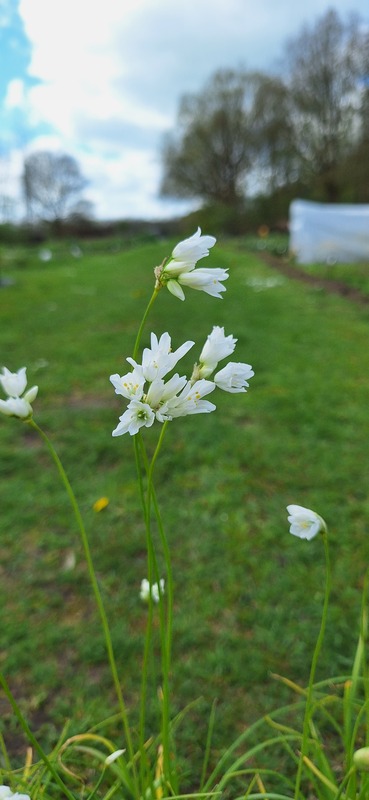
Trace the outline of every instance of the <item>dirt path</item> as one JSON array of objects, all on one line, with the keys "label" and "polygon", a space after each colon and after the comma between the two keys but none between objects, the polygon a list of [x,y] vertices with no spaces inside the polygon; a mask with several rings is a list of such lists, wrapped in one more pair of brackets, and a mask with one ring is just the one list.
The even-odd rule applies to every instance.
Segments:
[{"label": "dirt path", "polygon": [[317,288],[321,288],[328,292],[345,297],[351,301],[360,305],[369,305],[369,296],[365,294],[360,290],[339,281],[326,279],[311,275],[296,265],[292,265],[282,258],[278,257],[266,252],[258,253],[258,256],[269,266],[291,279],[301,281]]}]

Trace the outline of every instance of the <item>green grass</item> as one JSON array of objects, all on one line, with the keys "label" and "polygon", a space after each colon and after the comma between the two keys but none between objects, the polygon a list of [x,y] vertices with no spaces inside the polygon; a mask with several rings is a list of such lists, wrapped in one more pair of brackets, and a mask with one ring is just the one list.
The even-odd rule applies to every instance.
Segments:
[{"label": "green grass", "polygon": [[369,271],[367,263],[359,263],[354,265],[350,264],[344,264],[336,263],[331,265],[323,264],[304,265],[304,270],[315,277],[323,278],[330,281],[338,281],[348,286],[359,290],[365,295],[369,295]]},{"label": "green grass", "polygon": [[[235,359],[251,363],[256,372],[247,395],[216,395],[217,412],[177,420],[170,424],[156,471],[157,490],[172,551],[175,583],[175,619],[173,677],[174,712],[197,700],[184,719],[179,734],[179,750],[184,763],[200,763],[211,705],[217,698],[218,708],[214,744],[215,758],[242,729],[270,707],[289,699],[288,691],[270,677],[272,671],[306,683],[321,611],[324,561],[320,540],[301,542],[288,534],[285,506],[293,502],[313,508],[327,520],[331,533],[334,588],[328,629],[317,678],[349,672],[356,642],[362,577],[368,563],[369,313],[346,300],[277,275],[260,261],[257,252],[246,252],[231,240],[218,244],[205,266],[229,266],[230,276],[223,301],[189,290],[184,304],[163,290],[156,301],[145,333],[169,331],[175,348],[189,338],[197,342],[182,364],[189,371],[213,325],[220,325],[239,339]],[[36,252],[24,251],[21,264],[13,251],[3,254],[4,274],[15,282],[0,289],[2,327],[0,362],[12,370],[27,365],[29,384],[41,387],[34,405],[36,422],[50,434],[71,480],[83,512],[109,617],[131,718],[135,724],[142,658],[142,642],[146,611],[137,598],[141,579],[146,576],[145,545],[130,436],[113,439],[110,434],[124,408],[109,382],[110,373],[126,371],[125,357],[131,354],[138,325],[153,288],[153,269],[170,251],[174,242],[154,242],[120,249],[89,244],[80,260],[72,258],[67,247],[55,244],[53,261],[40,265]],[[0,659],[13,691],[45,744],[54,743],[66,719],[71,718],[71,732],[85,730],[116,711],[103,642],[74,519],[44,445],[26,425],[5,417],[0,420],[0,601],[2,612]],[[0,702],[2,722],[9,750],[24,760],[25,743],[4,700]],[[98,515],[92,509],[94,501],[106,494],[110,505]],[[145,431],[149,447],[154,447],[158,427]],[[74,569],[67,567],[72,553],[76,559]]]}]

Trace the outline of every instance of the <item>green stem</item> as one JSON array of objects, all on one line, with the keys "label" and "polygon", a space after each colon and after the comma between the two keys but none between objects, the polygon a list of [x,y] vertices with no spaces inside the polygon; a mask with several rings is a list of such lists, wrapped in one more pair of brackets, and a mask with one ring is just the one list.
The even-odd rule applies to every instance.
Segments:
[{"label": "green stem", "polygon": [[[170,757],[170,727],[169,688],[170,660],[172,632],[173,583],[169,548],[166,540],[153,482],[153,473],[156,461],[160,451],[168,423],[163,424],[158,442],[151,461],[149,461],[141,435],[135,437],[135,453],[141,500],[145,519],[147,543],[148,567],[148,579],[151,587],[155,579],[159,585],[160,577],[156,555],[151,532],[151,502],[153,503],[164,553],[167,577],[166,585],[167,611],[166,619],[163,599],[160,593],[159,600],[160,630],[161,643],[163,694],[162,705],[162,736],[164,759],[164,773],[170,777],[172,773]],[[145,710],[147,691],[148,663],[150,647],[152,639],[153,604],[151,594],[149,600],[149,612],[145,644],[141,701],[141,736],[143,736],[145,720]],[[147,477],[147,489],[146,496],[143,487],[139,446],[141,449],[141,453]]]},{"label": "green stem", "polygon": [[[148,481],[148,503],[150,507],[150,496],[153,502],[166,568],[166,597],[167,615],[165,619],[164,604],[160,596],[160,623],[162,662],[163,692],[162,719],[163,725],[164,764],[166,774],[171,775],[171,783],[173,778],[171,766],[170,753],[170,693],[169,682],[171,659],[173,616],[173,578],[170,552],[157,500],[153,479],[153,471],[156,459],[159,453],[168,423],[166,422],[163,426],[156,450],[150,464],[142,438],[140,437],[141,450]],[[160,577],[157,570],[156,578],[159,582]]]},{"label": "green stem", "polygon": [[29,728],[28,724],[21,711],[9,687],[4,675],[0,671],[0,682],[12,708],[23,730],[34,748],[46,766],[49,772],[53,777],[55,781],[69,800],[76,800],[74,794],[67,788],[47,756]]},{"label": "green stem", "polygon": [[[140,736],[140,761],[141,783],[144,786],[144,775],[147,764],[145,745],[145,726],[148,680],[149,664],[152,636],[153,604],[151,593],[149,595],[148,618],[146,628],[143,659],[140,702],[140,722],[139,726]],[[148,564],[148,580],[151,587],[153,581],[152,574],[152,562],[149,554],[151,553],[151,538],[147,516],[147,511],[139,456],[138,441],[138,437],[134,435],[134,445],[135,459],[139,488],[145,523]]]},{"label": "green stem", "polygon": [[[56,466],[60,477],[65,488],[74,513],[81,537],[91,583],[100,616],[105,638],[106,647],[110,666],[121,714],[127,743],[127,748],[134,771],[135,771],[134,753],[128,719],[118,674],[110,631],[108,621],[94,567],[87,534],[79,507],[74,493],[69,480],[62,463],[53,445],[44,431],[39,427],[32,417],[28,422],[38,433],[45,443]],[[137,788],[137,796],[139,796],[138,786]]]},{"label": "green stem", "polygon": [[139,348],[144,327],[147,317],[160,289],[160,287],[154,289],[154,291],[145,311],[138,331],[135,343],[133,353],[133,359],[136,360]]},{"label": "green stem", "polygon": [[324,636],[327,619],[328,608],[331,585],[331,571],[328,541],[328,534],[323,530],[322,534],[324,546],[326,567],[325,580],[325,590],[323,608],[320,628],[315,647],[312,659],[306,700],[303,728],[301,749],[296,778],[294,798],[297,800],[299,796],[304,758],[307,752],[313,693],[315,674],[319,656]]},{"label": "green stem", "polygon": [[364,583],[362,597],[361,613],[360,634],[362,645],[363,654],[362,655],[362,668],[364,688],[367,721],[366,728],[366,745],[369,745],[369,673],[366,652],[368,636],[368,614],[367,603],[369,584],[369,570],[367,570],[364,579]]}]

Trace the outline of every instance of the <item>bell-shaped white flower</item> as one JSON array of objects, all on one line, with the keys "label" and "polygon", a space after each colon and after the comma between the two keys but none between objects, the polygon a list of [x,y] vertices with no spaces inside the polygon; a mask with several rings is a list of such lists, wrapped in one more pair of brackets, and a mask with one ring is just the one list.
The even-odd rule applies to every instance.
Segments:
[{"label": "bell-shaped white flower", "polygon": [[226,366],[216,373],[213,379],[217,387],[225,391],[232,393],[247,392],[245,387],[249,387],[247,380],[253,376],[254,372],[250,365],[238,362],[229,362]]},{"label": "bell-shaped white flower", "polygon": [[12,373],[4,366],[2,375],[0,375],[0,382],[5,392],[8,396],[6,400],[0,399],[0,412],[7,416],[14,416],[20,419],[27,419],[31,417],[33,413],[31,404],[36,397],[38,392],[38,387],[34,386],[28,390],[21,396],[27,386],[26,370],[25,366],[16,373]]},{"label": "bell-shaped white flower", "polygon": [[288,520],[290,524],[290,533],[302,539],[312,540],[319,532],[325,533],[327,530],[326,524],[322,517],[315,512],[307,508],[297,505],[292,504],[287,506],[288,516]]},{"label": "bell-shaped white flower", "polygon": [[229,277],[226,269],[218,268],[201,268],[195,269],[197,263],[200,259],[209,255],[209,249],[215,244],[216,240],[214,236],[203,236],[199,227],[195,234],[177,245],[174,249],[170,258],[159,267],[155,268],[156,282],[156,287],[166,286],[171,293],[179,299],[184,300],[185,296],[182,286],[197,289],[215,297],[220,297],[225,288],[221,282]]},{"label": "bell-shaped white flower", "polygon": [[221,298],[221,293],[226,290],[224,286],[221,282],[229,278],[227,269],[217,268],[199,268],[189,272],[183,272],[175,279],[170,279],[167,283],[167,287],[172,294],[182,300],[186,299],[182,286],[205,292],[213,297]]},{"label": "bell-shaped white flower", "polygon": [[168,276],[172,277],[176,277],[183,272],[187,272],[194,269],[198,260],[209,255],[209,250],[216,242],[216,237],[210,236],[202,235],[199,227],[194,235],[182,241],[173,249],[171,257],[165,266],[165,271]]},{"label": "bell-shaped white flower", "polygon": [[208,336],[199,358],[199,375],[205,378],[209,376],[215,369],[219,361],[232,354],[235,348],[237,341],[232,335],[225,335],[224,331],[224,327],[214,326],[212,331]]},{"label": "bell-shaped white flower", "polygon": [[0,376],[0,383],[5,393],[10,397],[19,397],[24,391],[27,384],[26,367],[22,367],[15,373],[10,372],[5,366],[3,372]]},{"label": "bell-shaped white flower", "polygon": [[150,584],[147,579],[143,579],[141,583],[140,593],[140,597],[144,602],[148,602],[151,594],[152,599],[155,603],[159,603],[160,595],[164,594],[165,587],[165,583],[164,579],[160,579],[158,583],[153,583],[150,590]]},{"label": "bell-shaped white flower", "polygon": [[124,414],[119,417],[120,421],[117,427],[113,430],[112,435],[117,436],[127,433],[131,435],[136,435],[141,427],[151,427],[155,419],[155,414],[151,407],[146,403],[133,399],[129,404]]}]

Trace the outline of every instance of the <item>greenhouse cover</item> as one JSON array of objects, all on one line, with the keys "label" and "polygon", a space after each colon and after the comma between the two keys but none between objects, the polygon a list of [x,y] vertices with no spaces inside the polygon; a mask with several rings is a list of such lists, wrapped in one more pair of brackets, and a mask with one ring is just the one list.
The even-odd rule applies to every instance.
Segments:
[{"label": "greenhouse cover", "polygon": [[290,220],[289,224],[290,234],[289,250],[298,263],[304,264],[320,262],[327,263],[369,261],[369,205],[359,204],[326,204],[300,200],[294,200],[290,206]]}]

